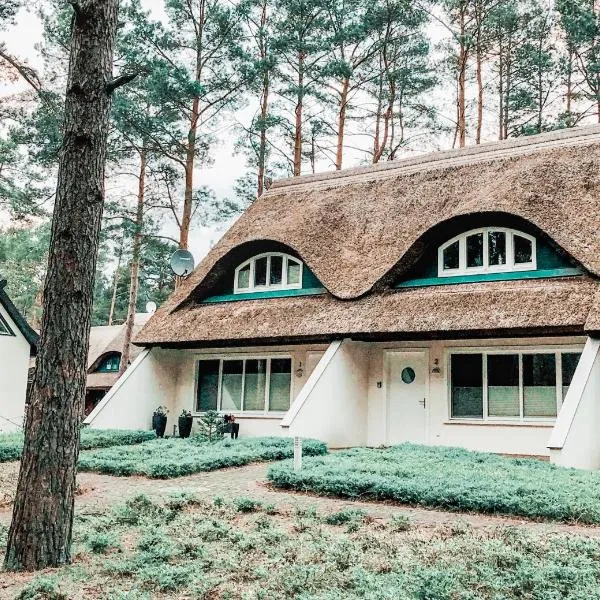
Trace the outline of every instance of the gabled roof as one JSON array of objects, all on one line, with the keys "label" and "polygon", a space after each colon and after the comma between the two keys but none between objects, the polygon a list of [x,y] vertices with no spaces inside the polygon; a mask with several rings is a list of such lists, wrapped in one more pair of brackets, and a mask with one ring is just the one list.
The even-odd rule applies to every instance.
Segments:
[{"label": "gabled roof", "polygon": [[4,308],[10,317],[31,347],[31,354],[34,355],[36,353],[39,336],[29,325],[23,316],[12,302],[5,289],[7,281],[1,278],[0,283],[0,303]]},{"label": "gabled roof", "polygon": [[[486,213],[509,215],[542,231],[576,260],[589,276],[575,279],[586,299],[579,304],[578,323],[582,331],[600,273],[600,125],[515,139],[321,175],[311,175],[278,182],[245,212],[190,276],[154,316],[135,341],[141,344],[162,344],[182,338],[217,341],[214,319],[255,310],[261,313],[287,303],[282,301],[246,301],[242,306],[198,307],[195,301],[209,294],[216,281],[240,258],[240,248],[267,240],[283,243],[297,253],[321,281],[331,296],[325,301],[358,299],[372,292],[383,292],[393,273],[395,278],[411,267],[432,230],[462,217]],[[245,316],[246,320],[231,324],[230,331],[222,330],[220,340],[235,339],[238,328],[243,339],[258,338],[261,325]],[[450,299],[449,290],[420,291],[418,296]],[[393,292],[394,304],[416,295],[413,291]],[[556,320],[555,307],[543,309],[547,322]],[[481,288],[495,295],[503,286],[492,284]],[[536,294],[540,284],[529,282],[520,285]],[[298,302],[307,307],[317,300],[305,298]],[[349,320],[351,311],[346,305],[343,318]],[[330,329],[324,322],[315,325],[324,331]],[[514,314],[514,326],[525,326]],[[508,295],[494,296],[497,304]],[[351,333],[353,327],[336,328]],[[449,321],[443,329],[454,326]]]}]

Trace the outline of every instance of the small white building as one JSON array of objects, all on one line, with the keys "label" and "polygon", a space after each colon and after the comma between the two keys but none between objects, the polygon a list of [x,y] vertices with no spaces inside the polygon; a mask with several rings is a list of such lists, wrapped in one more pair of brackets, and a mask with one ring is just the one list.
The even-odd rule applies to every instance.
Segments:
[{"label": "small white building", "polygon": [[24,412],[28,382],[29,360],[35,354],[38,335],[28,324],[11,300],[5,290],[6,280],[0,280],[0,380],[2,384],[0,388],[0,433],[8,433],[20,430],[23,425]]},{"label": "small white building", "polygon": [[289,435],[320,438],[334,447],[395,444],[407,441],[512,454],[549,456],[560,464],[600,469],[600,250],[600,126],[521,138],[321,175],[311,175],[278,182],[246,211],[191,275],[141,330],[135,341],[145,349],[86,420],[93,427],[149,427],[154,407],[168,406],[172,425],[183,408],[199,415],[208,408],[237,414],[241,435]]}]

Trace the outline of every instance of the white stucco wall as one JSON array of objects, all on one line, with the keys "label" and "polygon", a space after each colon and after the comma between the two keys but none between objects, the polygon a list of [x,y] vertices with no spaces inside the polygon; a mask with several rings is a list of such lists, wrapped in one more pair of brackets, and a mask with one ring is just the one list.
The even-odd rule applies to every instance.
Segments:
[{"label": "white stucco wall", "polygon": [[[387,445],[385,420],[387,397],[387,383],[384,368],[385,351],[412,348],[428,349],[430,365],[429,396],[427,400],[427,443],[433,445],[446,445],[499,453],[550,456],[547,446],[555,421],[505,422],[493,422],[454,420],[450,418],[448,381],[447,377],[448,355],[452,349],[467,348],[497,348],[508,349],[549,347],[581,350],[585,342],[583,337],[565,338],[513,338],[489,340],[458,340],[415,342],[403,342],[384,344],[379,343],[371,345],[368,384],[368,446]],[[432,373],[437,358],[440,373]]]},{"label": "white stucco wall", "polygon": [[[155,349],[143,351],[84,421],[86,425],[99,429],[115,428],[120,429],[136,429],[147,430],[151,429],[152,414],[155,408],[162,405],[172,408],[175,401],[175,391],[178,379],[179,369],[178,361],[179,351]],[[172,424],[176,422],[177,416],[170,409],[167,425],[167,433],[171,430]]]},{"label": "white stucco wall", "polygon": [[368,356],[369,344],[345,340],[332,344],[318,364],[296,402],[282,423],[291,436],[319,438],[333,448],[364,446],[367,441],[367,416]]},{"label": "white stucco wall", "polygon": [[0,390],[0,433],[7,433],[20,430],[23,424],[30,353],[30,345],[1,305],[0,312],[15,335],[0,335],[0,379],[1,383]]},{"label": "white stucco wall", "polygon": [[549,442],[551,458],[552,462],[562,466],[589,469],[600,469],[600,386],[600,339],[588,339],[585,348],[555,427]]},{"label": "white stucco wall", "polygon": [[[258,346],[242,348],[229,348],[225,349],[213,348],[195,350],[191,349],[175,351],[178,368],[178,377],[172,402],[168,404],[171,414],[178,416],[182,410],[189,410],[196,416],[200,415],[195,411],[196,375],[196,362],[201,359],[205,359],[225,357],[286,356],[290,356],[292,361],[291,398],[292,402],[296,399],[308,378],[315,363],[315,357],[319,357],[326,350],[327,346],[320,344],[310,345],[280,346]],[[237,421],[240,425],[239,437],[252,436],[285,436],[289,433],[280,426],[285,413],[257,414],[234,412]],[[297,370],[302,369],[302,376],[298,375]],[[194,424],[193,431],[198,428]]]}]

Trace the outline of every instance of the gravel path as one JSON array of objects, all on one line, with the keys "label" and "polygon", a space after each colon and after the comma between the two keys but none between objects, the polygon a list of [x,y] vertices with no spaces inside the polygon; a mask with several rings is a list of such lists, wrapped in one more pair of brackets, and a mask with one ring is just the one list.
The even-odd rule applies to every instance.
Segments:
[{"label": "gravel path", "polygon": [[[475,514],[460,513],[412,507],[390,503],[362,501],[354,501],[281,491],[271,488],[265,480],[269,464],[259,463],[243,467],[220,470],[167,480],[159,480],[140,477],[120,477],[91,473],[81,473],[78,478],[81,491],[76,500],[77,509],[90,513],[120,503],[137,494],[142,494],[158,499],[179,492],[188,492],[200,497],[211,498],[219,496],[227,500],[242,496],[249,497],[284,508],[315,506],[319,512],[329,513],[350,506],[362,508],[375,518],[388,519],[395,514],[403,514],[409,516],[414,524],[427,527],[462,521],[477,527],[484,527],[505,525],[520,526],[541,532],[558,531],[582,534],[589,536],[600,536],[600,526],[584,526],[547,522],[534,522],[524,519]],[[16,486],[18,463],[2,463],[0,467],[0,479],[1,491],[7,496],[11,496]],[[0,504],[0,522],[9,522],[11,515],[10,504]]]}]

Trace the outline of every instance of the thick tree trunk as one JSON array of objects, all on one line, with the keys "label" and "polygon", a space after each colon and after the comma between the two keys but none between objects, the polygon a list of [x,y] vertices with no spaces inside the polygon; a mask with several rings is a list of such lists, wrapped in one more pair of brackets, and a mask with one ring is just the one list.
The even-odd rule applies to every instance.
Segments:
[{"label": "thick tree trunk", "polygon": [[113,325],[116,303],[117,291],[120,273],[120,267],[123,255],[124,245],[124,235],[122,235],[117,258],[117,263],[113,279],[113,289],[110,306],[108,320],[108,324],[109,326]]},{"label": "thick tree trunk", "polygon": [[140,167],[138,179],[138,191],[136,215],[135,229],[132,247],[132,255],[130,273],[130,284],[128,308],[119,372],[119,377],[123,374],[127,368],[130,360],[130,350],[133,333],[138,295],[139,271],[142,236],[145,196],[145,185],[147,162],[147,156],[145,148],[140,149]]},{"label": "thick tree trunk", "polygon": [[33,570],[70,563],[76,468],[85,388],[93,289],[104,197],[104,175],[111,91],[107,85],[111,78],[117,17],[117,0],[81,0],[76,3],[72,29],[70,63],[65,105],[64,136],[60,155],[57,190],[44,295],[44,310],[39,348],[28,414],[25,441],[4,566],[10,570]]},{"label": "thick tree trunk", "polygon": [[302,155],[302,135],[303,113],[304,83],[304,64],[305,56],[304,52],[298,52],[298,82],[297,103],[295,109],[294,153],[293,166],[293,175],[298,177],[301,173]]},{"label": "thick tree trunk", "polygon": [[343,81],[340,100],[338,119],[337,144],[335,170],[342,170],[345,126],[348,100],[349,80],[350,79],[346,78]]}]

